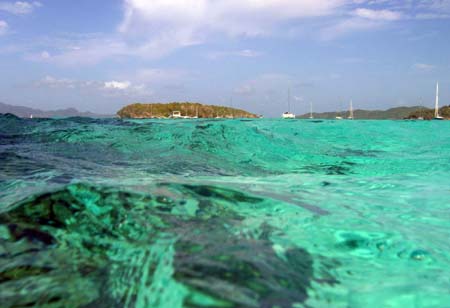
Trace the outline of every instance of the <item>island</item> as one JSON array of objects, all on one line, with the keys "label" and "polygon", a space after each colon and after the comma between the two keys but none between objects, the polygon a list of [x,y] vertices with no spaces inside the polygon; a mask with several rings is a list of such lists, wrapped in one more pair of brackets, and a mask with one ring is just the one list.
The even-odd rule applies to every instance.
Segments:
[{"label": "island", "polygon": [[243,110],[229,107],[213,105],[209,105],[193,102],[174,102],[170,103],[136,103],[128,105],[119,110],[116,114],[121,118],[132,118],[136,119],[155,118],[258,118],[257,115]]}]

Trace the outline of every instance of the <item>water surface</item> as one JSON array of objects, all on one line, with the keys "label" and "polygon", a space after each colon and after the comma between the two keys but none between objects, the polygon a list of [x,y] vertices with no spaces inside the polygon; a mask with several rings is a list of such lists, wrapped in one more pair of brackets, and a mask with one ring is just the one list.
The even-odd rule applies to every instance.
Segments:
[{"label": "water surface", "polygon": [[450,121],[429,121],[215,120],[132,120],[73,118],[65,119],[23,119],[0,115],[0,300],[2,306],[171,307],[448,307],[450,302]]}]

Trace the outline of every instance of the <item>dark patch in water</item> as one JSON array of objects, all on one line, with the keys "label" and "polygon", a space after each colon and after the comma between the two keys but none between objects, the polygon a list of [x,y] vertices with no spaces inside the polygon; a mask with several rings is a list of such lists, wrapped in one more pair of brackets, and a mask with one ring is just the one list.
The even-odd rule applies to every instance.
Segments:
[{"label": "dark patch in water", "polygon": [[[157,267],[172,243],[175,249],[173,277],[191,290],[184,304],[194,306],[201,305],[194,293],[206,294],[229,307],[290,307],[295,303],[304,303],[313,278],[312,256],[305,250],[300,248],[287,249],[282,259],[272,249],[271,234],[278,231],[267,225],[261,226],[262,234],[250,238],[241,236],[232,230],[239,230],[242,219],[233,209],[238,202],[240,206],[250,206],[263,200],[238,192],[209,186],[179,185],[165,184],[160,186],[175,193],[174,197],[159,195],[153,197],[114,189],[79,184],[75,184],[58,191],[33,197],[13,206],[10,211],[0,214],[0,226],[2,233],[0,244],[7,252],[0,256],[0,301],[3,307],[52,305],[69,307],[80,306],[92,307],[97,306],[122,307],[126,304],[133,306],[142,292],[147,307],[161,292],[149,290]],[[198,209],[195,213],[187,212],[185,199],[198,202]]]},{"label": "dark patch in water", "polygon": [[218,188],[213,186],[201,185],[203,186],[186,185],[182,185],[186,188],[192,191],[201,196],[206,197],[210,197],[223,200],[234,203],[239,202],[256,203],[264,201],[260,198],[252,197],[237,191],[222,188]]},{"label": "dark patch in water", "polygon": [[55,176],[51,178],[51,182],[53,183],[60,184],[69,184],[73,179],[73,177],[71,175],[67,174],[60,174],[62,175]]},{"label": "dark patch in water", "polygon": [[370,150],[349,149],[346,149],[345,151],[338,155],[338,156],[343,157],[351,156],[368,157],[376,157],[378,153],[379,154],[383,152],[380,151]]},{"label": "dark patch in water", "polygon": [[199,129],[203,129],[201,130],[207,129],[213,126],[213,125],[209,123],[209,124],[196,125],[196,127],[194,128]]},{"label": "dark patch in water", "polygon": [[[222,237],[227,233],[221,223],[204,225],[198,236],[184,240],[184,235],[177,244],[177,254],[175,259],[176,279],[188,285],[199,292],[208,294],[220,299],[224,300],[234,307],[291,307],[293,303],[300,303],[305,301],[307,297],[307,289],[312,278],[312,258],[305,250],[298,248],[289,250],[285,253],[286,261],[279,258],[274,252],[269,241],[242,239],[238,241],[232,237]],[[196,306],[200,304],[192,298],[188,298],[186,304]]]},{"label": "dark patch in water", "polygon": [[356,164],[355,163],[347,162],[343,162],[339,165],[318,165],[306,166],[301,169],[303,172],[310,173],[320,173],[328,175],[348,175],[352,173],[351,168],[347,167],[348,165],[352,166]]}]

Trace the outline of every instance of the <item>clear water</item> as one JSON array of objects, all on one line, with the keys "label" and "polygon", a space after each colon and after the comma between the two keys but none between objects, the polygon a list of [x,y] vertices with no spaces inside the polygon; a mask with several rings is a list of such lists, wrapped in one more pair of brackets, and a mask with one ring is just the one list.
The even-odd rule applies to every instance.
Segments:
[{"label": "clear water", "polygon": [[103,120],[76,118],[54,120],[28,119],[0,116],[0,302],[2,307],[29,306],[66,307],[447,307],[450,303],[450,121],[392,121],[172,120]]}]

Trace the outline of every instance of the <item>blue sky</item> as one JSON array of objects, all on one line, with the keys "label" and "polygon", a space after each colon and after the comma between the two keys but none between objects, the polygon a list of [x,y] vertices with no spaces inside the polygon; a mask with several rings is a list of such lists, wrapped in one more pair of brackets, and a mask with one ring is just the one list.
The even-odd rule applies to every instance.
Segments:
[{"label": "blue sky", "polygon": [[442,104],[450,104],[450,0],[224,0],[72,0],[0,1],[0,102],[46,109],[73,107],[101,113],[114,113],[122,106],[135,102],[198,101],[209,104],[231,105],[268,116],[279,116],[287,107],[287,88],[292,92],[292,111],[299,114],[309,111],[309,103],[313,102],[315,112],[346,109],[352,98],[355,108],[380,109],[403,105],[421,105],[433,106],[435,83],[440,82]]}]

